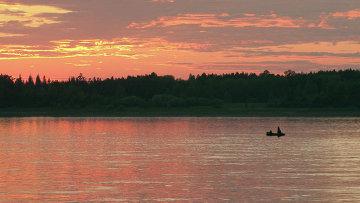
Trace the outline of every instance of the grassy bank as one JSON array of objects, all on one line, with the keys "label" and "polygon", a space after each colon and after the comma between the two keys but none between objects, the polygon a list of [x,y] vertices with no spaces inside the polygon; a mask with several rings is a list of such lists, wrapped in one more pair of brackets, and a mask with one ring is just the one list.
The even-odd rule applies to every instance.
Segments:
[{"label": "grassy bank", "polygon": [[221,107],[199,107],[177,108],[128,108],[112,109],[90,108],[63,109],[43,108],[0,108],[0,117],[253,117],[257,116],[266,117],[360,117],[360,109],[356,108],[310,108],[312,109],[304,108],[273,108],[256,105],[228,104]]}]

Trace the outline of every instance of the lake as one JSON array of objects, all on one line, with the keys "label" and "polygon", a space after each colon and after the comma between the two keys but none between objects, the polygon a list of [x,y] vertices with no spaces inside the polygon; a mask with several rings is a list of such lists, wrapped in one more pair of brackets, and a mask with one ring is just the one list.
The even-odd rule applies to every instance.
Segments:
[{"label": "lake", "polygon": [[[300,201],[304,202],[315,201],[351,201],[355,202],[360,200],[360,118],[1,118],[0,123],[0,201],[54,201],[58,202],[75,201],[126,201],[161,201],[165,202],[176,201],[204,202],[239,201]],[[288,134],[281,138],[265,136],[265,132],[271,129],[275,131],[278,125]]]}]

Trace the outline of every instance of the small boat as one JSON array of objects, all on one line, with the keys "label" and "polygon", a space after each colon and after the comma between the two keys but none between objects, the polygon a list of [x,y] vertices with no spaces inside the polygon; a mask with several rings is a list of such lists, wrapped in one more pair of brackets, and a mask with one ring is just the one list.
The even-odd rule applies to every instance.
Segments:
[{"label": "small boat", "polygon": [[265,134],[268,136],[275,136],[280,137],[285,136],[285,133],[282,132],[279,126],[276,133],[275,133],[270,130],[270,131]]},{"label": "small boat", "polygon": [[274,133],[270,131],[271,132],[267,132],[266,135],[269,136],[275,136],[280,137],[285,136],[285,133],[280,132],[282,133]]}]

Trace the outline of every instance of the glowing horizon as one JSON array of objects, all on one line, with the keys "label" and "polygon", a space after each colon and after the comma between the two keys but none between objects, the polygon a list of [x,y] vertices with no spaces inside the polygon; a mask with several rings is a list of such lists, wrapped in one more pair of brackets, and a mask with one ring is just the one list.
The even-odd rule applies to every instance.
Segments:
[{"label": "glowing horizon", "polygon": [[281,73],[289,69],[306,72],[330,69],[359,68],[360,56],[360,1],[349,0],[345,3],[334,0],[327,1],[313,0],[296,1],[291,4],[278,0],[264,2],[260,0],[249,1],[237,0],[221,1],[200,0],[195,2],[188,0],[148,0],[118,1],[114,0],[96,1],[76,0],[72,1],[40,0],[0,0],[0,73],[16,76],[41,75],[56,79],[62,79],[82,73],[88,77],[118,77],[156,72],[161,75],[169,74],[179,77],[186,77],[190,74],[210,73],[251,72],[259,73],[266,69],[274,73]]}]

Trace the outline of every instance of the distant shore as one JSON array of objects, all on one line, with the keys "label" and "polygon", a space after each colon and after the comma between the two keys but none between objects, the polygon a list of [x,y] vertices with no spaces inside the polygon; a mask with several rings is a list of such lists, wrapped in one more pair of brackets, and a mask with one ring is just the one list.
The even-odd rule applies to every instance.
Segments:
[{"label": "distant shore", "polygon": [[65,109],[43,108],[0,108],[0,117],[360,117],[360,108],[281,108],[259,107],[251,107],[253,106],[246,107],[234,104],[230,104],[220,107],[198,107],[176,108],[134,108],[112,109],[90,108],[69,108]]}]

